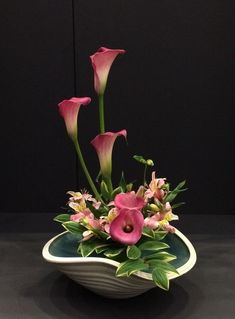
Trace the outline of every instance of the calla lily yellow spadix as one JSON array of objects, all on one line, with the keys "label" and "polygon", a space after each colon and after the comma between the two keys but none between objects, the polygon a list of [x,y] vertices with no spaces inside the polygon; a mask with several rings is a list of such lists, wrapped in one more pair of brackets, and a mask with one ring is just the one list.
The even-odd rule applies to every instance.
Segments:
[{"label": "calla lily yellow spadix", "polygon": [[167,233],[175,233],[175,228],[169,223],[178,218],[172,211],[181,204],[171,204],[178,194],[184,190],[185,181],[178,184],[175,189],[170,190],[170,185],[165,178],[157,178],[154,170],[150,181],[146,170],[154,166],[154,162],[139,155],[132,156],[135,160],[144,166],[144,175],[143,182],[137,186],[132,182],[127,183],[123,172],[119,184],[113,186],[112,175],[112,155],[115,142],[118,136],[128,137],[125,129],[115,132],[105,132],[104,109],[104,95],[111,66],[118,55],[126,52],[121,49],[110,49],[102,47],[90,57],[94,73],[94,89],[98,95],[100,131],[91,142],[97,153],[100,166],[100,172],[95,183],[89,172],[80,148],[78,137],[84,137],[78,130],[78,116],[81,105],[88,105],[92,100],[88,97],[74,97],[59,103],[59,112],[64,119],[67,131],[74,144],[80,163],[93,194],[86,190],[67,192],[70,196],[67,205],[68,209],[66,214],[61,214],[55,217],[56,221],[62,223],[63,227],[72,234],[76,234],[78,239],[78,251],[84,258],[96,254],[121,262],[116,272],[116,277],[129,276],[140,271],[146,271],[152,274],[152,278],[155,284],[165,290],[169,290],[169,273],[177,273],[176,269],[169,262],[177,257],[165,251],[170,246],[163,241]]}]

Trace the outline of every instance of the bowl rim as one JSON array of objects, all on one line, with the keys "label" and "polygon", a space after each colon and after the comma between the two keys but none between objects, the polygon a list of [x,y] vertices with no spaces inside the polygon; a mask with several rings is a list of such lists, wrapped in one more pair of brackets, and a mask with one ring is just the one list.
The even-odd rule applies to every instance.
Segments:
[{"label": "bowl rim", "polygon": [[[53,241],[57,239],[58,237],[62,236],[69,231],[65,231],[50,239],[44,246],[42,250],[42,255],[44,259],[48,262],[56,264],[80,264],[85,262],[94,263],[98,263],[96,262],[107,264],[115,267],[116,269],[120,263],[111,259],[100,257],[60,257],[52,255],[49,251],[49,248]],[[186,273],[193,268],[196,262],[197,258],[196,252],[192,244],[186,236],[175,227],[175,231],[174,235],[178,236],[185,244],[189,251],[189,258],[187,262],[183,265],[177,268],[178,274],[173,273],[169,273],[168,276],[169,279],[173,279],[178,277]],[[139,277],[152,281],[152,274],[141,271],[139,271],[132,275]]]}]

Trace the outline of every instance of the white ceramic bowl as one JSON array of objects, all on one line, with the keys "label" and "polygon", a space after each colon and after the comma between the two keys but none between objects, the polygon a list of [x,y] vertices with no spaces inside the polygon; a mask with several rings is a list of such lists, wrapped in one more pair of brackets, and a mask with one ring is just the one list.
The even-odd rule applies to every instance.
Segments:
[{"label": "white ceramic bowl", "polygon": [[[50,239],[45,245],[42,252],[43,258],[47,261],[54,264],[60,271],[76,282],[82,285],[97,294],[110,298],[130,298],[141,294],[152,288],[156,287],[152,279],[151,274],[139,271],[139,272],[129,277],[116,277],[115,272],[119,264],[119,263],[110,259],[98,257],[79,257],[76,252],[78,244],[77,237],[67,232],[64,232]],[[189,271],[194,265],[196,261],[196,253],[194,248],[188,239],[178,230],[176,230],[175,234],[168,234],[164,240],[166,242],[171,246],[167,251],[177,256],[177,259],[171,263],[176,267],[179,274],[170,274],[168,279],[172,279],[182,275]]]}]

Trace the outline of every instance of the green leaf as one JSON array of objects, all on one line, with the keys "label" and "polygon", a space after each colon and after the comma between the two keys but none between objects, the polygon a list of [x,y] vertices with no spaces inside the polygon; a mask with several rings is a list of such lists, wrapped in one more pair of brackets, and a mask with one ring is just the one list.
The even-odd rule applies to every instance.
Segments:
[{"label": "green leaf", "polygon": [[141,255],[141,251],[137,246],[133,245],[132,246],[128,246],[126,250],[127,256],[130,259],[135,260],[139,259]]},{"label": "green leaf", "polygon": [[101,189],[101,193],[103,197],[105,200],[109,200],[110,196],[107,185],[106,184],[102,179],[100,189]]},{"label": "green leaf", "polygon": [[110,244],[106,244],[106,246],[97,247],[95,248],[95,252],[98,254],[102,253],[106,250],[108,249],[109,245]]},{"label": "green leaf", "polygon": [[180,191],[172,191],[171,193],[170,191],[164,199],[165,204],[167,202],[171,202],[175,199],[179,192]]},{"label": "green leaf", "polygon": [[182,189],[182,187],[186,184],[186,180],[185,180],[181,182],[177,185],[176,189],[179,189],[177,190]]},{"label": "green leaf", "polygon": [[86,241],[81,242],[78,248],[78,249],[83,257],[86,257],[90,255],[97,249],[101,247],[103,247],[107,245],[107,244],[101,241],[97,238],[94,237]]},{"label": "green leaf", "polygon": [[174,260],[177,258],[176,256],[168,253],[169,252],[162,251],[160,252],[159,252],[152,254],[146,256],[145,259],[147,261],[153,259],[157,260],[157,261],[161,260],[167,262]]},{"label": "green leaf", "polygon": [[139,249],[144,250],[160,250],[164,249],[169,248],[169,244],[168,246],[166,243],[158,241],[147,241],[143,243],[138,246]]},{"label": "green leaf", "polygon": [[169,263],[165,261],[157,259],[153,259],[146,261],[148,264],[150,268],[159,268],[163,269],[166,273],[174,273],[178,274],[178,272],[176,268]]},{"label": "green leaf", "polygon": [[169,193],[168,193],[166,197],[165,197],[163,201],[164,201],[164,203],[168,202],[172,202],[176,197],[178,194],[179,193],[175,193],[171,192]]},{"label": "green leaf", "polygon": [[161,240],[165,238],[165,236],[169,233],[166,231],[160,230],[156,230],[154,233],[154,238],[157,240]]},{"label": "green leaf", "polygon": [[182,187],[185,185],[186,181],[182,181],[182,182],[178,184],[176,188],[174,190],[170,191],[169,192],[164,199],[164,203],[173,201],[179,193],[184,191],[188,189],[186,188],[183,189]]},{"label": "green leaf", "polygon": [[70,221],[70,215],[68,214],[62,214],[58,215],[52,219],[55,221],[62,223],[69,221]]},{"label": "green leaf", "polygon": [[185,204],[185,202],[180,202],[175,204],[174,204],[170,207],[173,209],[177,208]]},{"label": "green leaf", "polygon": [[115,188],[111,194],[111,198],[114,199],[116,195],[122,192],[123,192],[123,190],[121,186],[120,186],[116,188]]},{"label": "green leaf", "polygon": [[100,215],[99,216],[99,217],[103,215],[107,215],[108,211],[109,213],[110,208],[106,206],[100,206],[100,208],[98,209],[96,214]]},{"label": "green leaf", "polygon": [[128,276],[129,276],[134,273],[138,271],[145,270],[149,269],[148,268],[148,265],[145,264],[143,260],[139,259],[137,260],[128,260],[121,263],[117,269],[116,274],[117,277]]},{"label": "green leaf", "polygon": [[105,251],[104,254],[106,257],[111,258],[117,256],[122,252],[124,251],[125,247],[121,247],[117,248],[110,248]]},{"label": "green leaf", "polygon": [[72,233],[79,234],[82,236],[82,233],[87,229],[78,223],[73,221],[67,221],[69,222],[64,222],[62,225],[65,229]]},{"label": "green leaf", "polygon": [[144,227],[142,233],[143,235],[150,238],[155,239],[155,234],[153,230],[147,227]]},{"label": "green leaf", "polygon": [[152,273],[152,277],[155,284],[159,287],[165,290],[169,290],[169,280],[166,273],[163,269],[159,268],[155,268]]},{"label": "green leaf", "polygon": [[119,185],[122,189],[123,192],[126,192],[126,181],[124,176],[124,172],[122,172],[121,178],[119,184]]},{"label": "green leaf", "polygon": [[111,236],[105,232],[95,228],[93,228],[91,229],[93,233],[97,235],[99,237],[106,240]]}]

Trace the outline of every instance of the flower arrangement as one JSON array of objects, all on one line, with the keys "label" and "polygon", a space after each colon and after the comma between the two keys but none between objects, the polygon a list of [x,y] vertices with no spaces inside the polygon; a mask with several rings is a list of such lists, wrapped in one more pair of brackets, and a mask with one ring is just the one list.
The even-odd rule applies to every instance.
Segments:
[{"label": "flower arrangement", "polygon": [[152,279],[158,287],[168,290],[169,286],[168,273],[178,273],[170,262],[177,257],[167,252],[169,246],[163,240],[169,232],[174,233],[175,228],[169,223],[173,220],[177,220],[178,216],[173,213],[173,209],[184,203],[172,204],[178,194],[184,190],[185,180],[172,190],[166,178],[157,177],[155,171],[152,172],[151,180],[147,181],[147,169],[154,165],[153,161],[138,155],[132,157],[143,166],[144,176],[142,185],[134,187],[133,183],[127,183],[123,173],[119,185],[113,186],[112,177],[112,152],[115,141],[119,136],[127,139],[127,132],[124,128],[118,132],[106,132],[104,116],[104,94],[110,69],[117,56],[126,52],[124,50],[116,49],[110,49],[102,47],[95,54],[90,57],[94,73],[94,87],[98,96],[100,133],[91,142],[97,153],[100,165],[100,171],[96,183],[92,179],[87,167],[79,145],[77,121],[78,115],[81,105],[87,105],[92,100],[88,97],[74,97],[68,100],[63,100],[59,105],[59,111],[65,122],[67,132],[75,147],[80,163],[93,194],[82,189],[80,192],[68,191],[69,197],[65,213],[57,216],[53,219],[60,223],[68,231],[76,235],[79,239],[77,251],[79,255],[84,257],[97,255],[115,260],[120,262],[116,272],[116,277],[129,276],[139,271],[152,273]]}]

